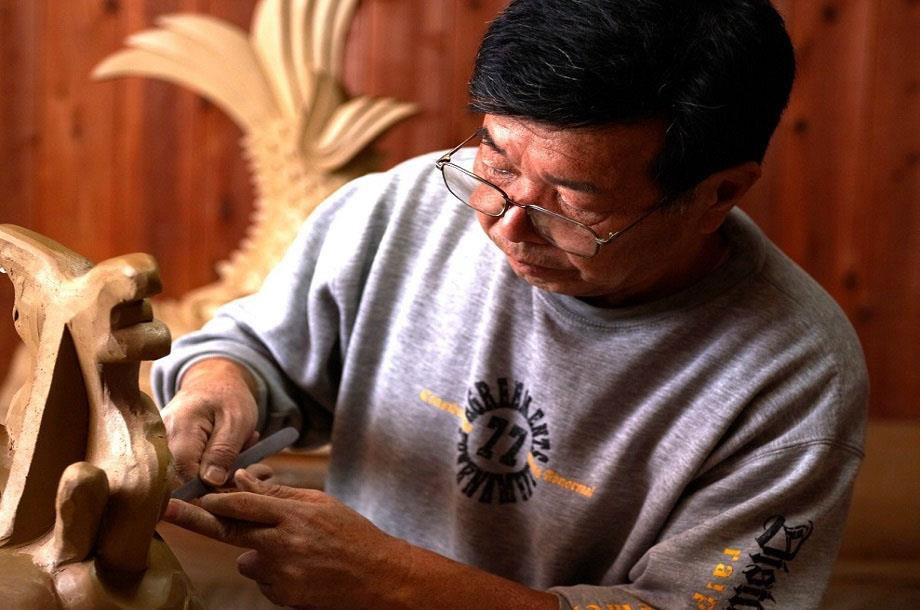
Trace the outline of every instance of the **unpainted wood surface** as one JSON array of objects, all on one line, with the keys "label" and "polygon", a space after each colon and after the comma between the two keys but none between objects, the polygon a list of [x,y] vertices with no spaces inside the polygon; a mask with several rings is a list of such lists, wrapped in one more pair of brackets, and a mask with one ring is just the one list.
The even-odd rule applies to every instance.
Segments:
[{"label": "unpainted wood surface", "polygon": [[[175,12],[204,12],[248,28],[255,0],[11,0],[0,7],[0,219],[39,231],[96,260],[132,251],[151,251],[159,261],[167,295],[176,296],[215,279],[213,264],[228,255],[243,234],[253,202],[248,170],[238,151],[239,130],[217,108],[178,87],[142,78],[96,84],[88,76],[94,64],[119,48],[127,35],[152,25],[155,16]],[[745,206],[772,238],[837,298],[859,332],[870,366],[873,417],[920,418],[920,219],[917,207],[920,173],[920,3],[910,0],[781,0],[776,2],[787,21],[798,51],[799,75],[791,104],[771,148],[763,179]],[[380,138],[386,166],[424,152],[453,145],[474,130],[477,119],[466,111],[466,85],[479,37],[504,0],[363,0],[356,14],[346,53],[346,82],[352,93],[390,96],[419,104],[423,112]],[[0,369],[16,339],[10,323],[0,322]],[[13,297],[8,282],[0,282],[0,309],[10,311]]]}]

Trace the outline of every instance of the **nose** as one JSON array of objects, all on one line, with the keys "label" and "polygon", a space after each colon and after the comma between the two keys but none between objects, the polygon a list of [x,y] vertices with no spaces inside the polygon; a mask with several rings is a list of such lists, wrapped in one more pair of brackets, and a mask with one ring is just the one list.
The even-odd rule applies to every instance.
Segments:
[{"label": "nose", "polygon": [[511,206],[498,221],[495,230],[501,237],[511,242],[517,243],[528,241],[542,241],[539,236],[535,233],[530,220],[527,216],[526,210],[517,206]]},{"label": "nose", "polygon": [[[544,239],[536,232],[526,210],[519,205],[510,205],[502,217],[498,219],[496,229],[499,235],[510,242],[518,243],[523,242],[546,243]],[[545,187],[541,184],[521,177],[506,191],[511,199],[516,202],[526,203],[540,201]]]}]

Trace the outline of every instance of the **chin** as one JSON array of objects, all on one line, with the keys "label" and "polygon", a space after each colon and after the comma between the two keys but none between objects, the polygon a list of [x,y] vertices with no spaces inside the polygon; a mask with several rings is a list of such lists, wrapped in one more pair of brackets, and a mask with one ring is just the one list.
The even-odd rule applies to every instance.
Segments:
[{"label": "chin", "polygon": [[543,264],[526,262],[512,256],[506,255],[506,260],[516,275],[531,283],[553,283],[565,280],[567,276],[571,276],[574,271],[570,269],[565,269],[554,266],[547,266]]},{"label": "chin", "polygon": [[512,270],[522,280],[537,288],[550,292],[575,296],[580,296],[586,291],[584,286],[579,287],[577,278],[572,278],[572,271],[533,266],[509,261]]},{"label": "chin", "polygon": [[529,284],[544,291],[575,297],[589,301],[609,299],[617,288],[610,286],[593,284],[583,279],[577,269],[560,269],[529,266],[509,259],[509,264],[516,275]]}]

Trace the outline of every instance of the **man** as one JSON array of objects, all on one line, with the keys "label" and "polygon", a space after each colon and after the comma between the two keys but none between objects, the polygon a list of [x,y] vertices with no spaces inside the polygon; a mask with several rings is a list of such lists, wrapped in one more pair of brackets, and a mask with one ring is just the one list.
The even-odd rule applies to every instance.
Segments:
[{"label": "man", "polygon": [[240,471],[234,480],[240,492],[206,495],[197,506],[172,501],[166,519],[248,549],[238,568],[277,603],[318,608],[810,608],[818,605],[833,561],[862,447],[867,385],[862,355],[851,328],[831,299],[734,207],[758,178],[765,149],[790,93],[794,56],[780,17],[765,0],[584,0],[516,0],[489,26],[471,82],[472,107],[484,113],[483,128],[452,152],[413,160],[346,185],[316,212],[258,294],[226,306],[203,331],[180,341],[154,374],[179,472],[221,485],[234,456],[260,432],[296,424],[305,446],[332,439],[327,494],[265,484]]}]

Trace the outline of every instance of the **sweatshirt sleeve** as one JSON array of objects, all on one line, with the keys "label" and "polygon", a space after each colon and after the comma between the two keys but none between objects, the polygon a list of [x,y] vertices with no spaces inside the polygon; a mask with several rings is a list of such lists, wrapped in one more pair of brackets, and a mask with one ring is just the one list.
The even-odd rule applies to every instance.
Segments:
[{"label": "sweatshirt sleeve", "polygon": [[223,305],[203,328],[174,342],[171,354],[153,364],[152,383],[156,401],[162,408],[177,392],[183,373],[195,362],[206,357],[221,356],[241,363],[254,374],[259,390],[259,429],[265,434],[289,425],[302,430],[300,446],[315,446],[327,441],[339,382],[342,360],[360,297],[360,287],[372,257],[375,240],[385,228],[386,220],[379,204],[383,196],[379,173],[349,183],[323,203],[305,224],[279,264],[272,270],[257,293]]},{"label": "sweatshirt sleeve", "polygon": [[798,610],[818,608],[836,555],[855,477],[862,455],[859,448],[831,441],[818,440],[769,450],[735,463],[724,464],[699,479],[676,506],[657,540],[631,569],[628,586],[562,586],[551,589],[559,598],[561,610],[625,610],[687,608],[706,610],[733,609],[794,608]]}]

